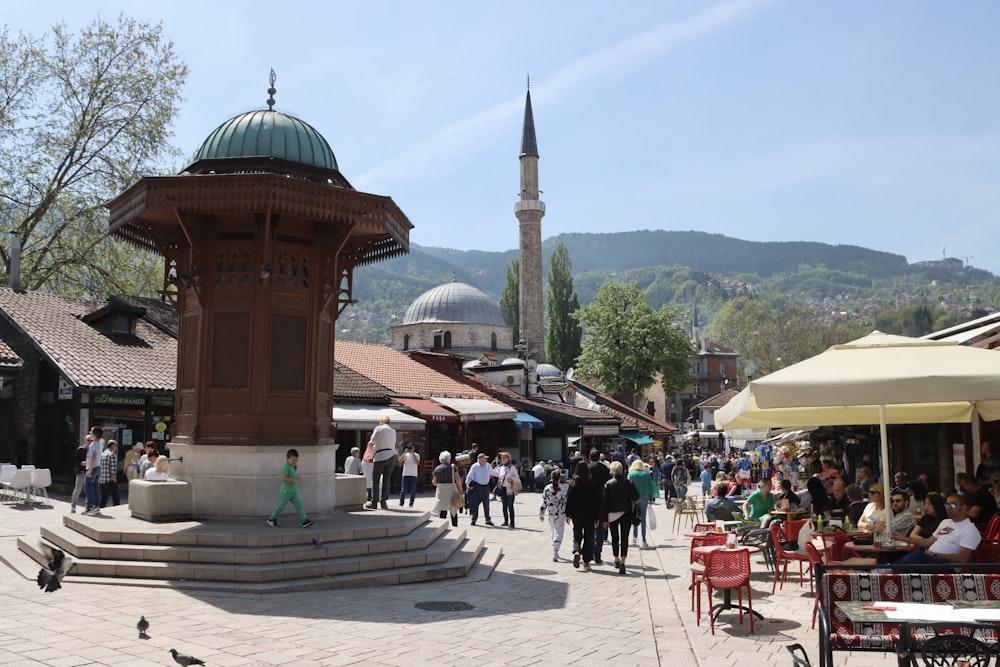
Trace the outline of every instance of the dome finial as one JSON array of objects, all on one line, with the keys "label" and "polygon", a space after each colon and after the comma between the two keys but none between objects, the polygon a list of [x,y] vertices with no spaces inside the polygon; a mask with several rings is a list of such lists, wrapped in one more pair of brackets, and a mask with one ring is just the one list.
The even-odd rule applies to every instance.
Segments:
[{"label": "dome finial", "polygon": [[276,90],[274,86],[276,79],[276,74],[272,67],[270,71],[269,80],[270,86],[267,92],[269,93],[269,97],[267,101],[268,107],[269,110],[273,111],[273,107],[275,103],[274,97]]}]

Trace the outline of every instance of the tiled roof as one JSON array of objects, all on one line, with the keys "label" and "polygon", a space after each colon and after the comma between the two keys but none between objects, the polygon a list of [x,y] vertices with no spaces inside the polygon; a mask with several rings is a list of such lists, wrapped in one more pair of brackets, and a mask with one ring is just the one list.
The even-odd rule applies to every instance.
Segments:
[{"label": "tiled roof", "polygon": [[334,347],[335,361],[387,388],[391,393],[404,394],[426,397],[444,397],[490,399],[489,395],[468,385],[451,378],[412,359],[408,355],[384,345],[337,340]]},{"label": "tiled roof", "polygon": [[339,362],[335,361],[334,366],[333,395],[335,399],[362,399],[384,403],[386,394],[390,393],[387,388],[370,379]]},{"label": "tiled roof", "polygon": [[179,326],[179,316],[175,307],[171,304],[159,299],[136,296],[116,296],[115,298],[130,305],[147,309],[145,319],[164,330],[175,338],[178,338]]},{"label": "tiled roof", "polygon": [[7,343],[0,339],[0,366],[8,367],[15,366],[20,366],[22,362],[21,358],[10,347]]},{"label": "tiled roof", "polygon": [[583,422],[606,423],[618,421],[618,415],[609,416],[601,412],[569,404],[552,401],[532,399],[513,391],[501,384],[492,381],[487,377],[472,373],[468,375],[470,382],[481,385],[486,390],[505,402],[537,417],[553,413],[559,413],[565,419]]},{"label": "tiled roof", "polygon": [[710,407],[721,407],[725,405],[740,392],[734,389],[728,389],[704,400],[690,407],[693,408]]},{"label": "tiled roof", "polygon": [[602,412],[608,415],[622,418],[621,429],[626,430],[636,429],[649,431],[655,434],[669,434],[677,431],[676,427],[657,418],[653,415],[649,415],[627,405],[595,389],[576,380],[572,380],[571,383],[575,385],[586,394],[592,396]]},{"label": "tiled roof", "polygon": [[89,389],[171,391],[175,388],[177,361],[177,339],[143,319],[137,319],[134,336],[109,336],[82,321],[82,317],[107,306],[107,302],[34,292],[18,292],[5,288],[0,290],[0,311],[30,338],[35,346],[58,367],[64,376],[76,386]]}]

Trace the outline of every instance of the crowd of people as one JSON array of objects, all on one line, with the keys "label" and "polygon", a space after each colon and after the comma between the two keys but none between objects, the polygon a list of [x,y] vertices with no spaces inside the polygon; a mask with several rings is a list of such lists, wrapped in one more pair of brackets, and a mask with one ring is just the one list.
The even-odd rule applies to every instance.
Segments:
[{"label": "crowd of people", "polygon": [[119,484],[121,480],[120,469],[126,479],[166,480],[170,478],[168,457],[159,455],[154,441],[134,444],[125,454],[119,467],[118,443],[114,439],[104,440],[102,427],[94,426],[74,452],[73,459],[75,482],[70,500],[72,513],[76,513],[78,501],[82,492],[85,498],[85,508],[81,514],[89,516],[100,515],[100,509],[108,506],[109,499],[114,507],[120,503]]}]

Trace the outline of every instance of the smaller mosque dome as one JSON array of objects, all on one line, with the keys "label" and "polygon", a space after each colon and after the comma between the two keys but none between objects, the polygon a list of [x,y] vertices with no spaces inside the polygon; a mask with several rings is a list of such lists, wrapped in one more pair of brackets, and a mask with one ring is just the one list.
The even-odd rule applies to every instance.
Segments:
[{"label": "smaller mosque dome", "polygon": [[329,144],[317,130],[307,123],[297,118],[271,109],[253,111],[239,115],[223,123],[208,136],[196,154],[195,161],[225,158],[272,157],[326,169],[339,170],[335,156]]},{"label": "smaller mosque dome", "polygon": [[505,326],[505,322],[497,302],[479,289],[467,284],[455,281],[434,288],[426,292],[416,299],[407,310],[402,321],[403,325],[425,322],[454,322],[487,324]]},{"label": "smaller mosque dome", "polygon": [[545,378],[562,377],[563,373],[558,368],[550,364],[542,363],[537,365],[537,373],[540,378]]}]

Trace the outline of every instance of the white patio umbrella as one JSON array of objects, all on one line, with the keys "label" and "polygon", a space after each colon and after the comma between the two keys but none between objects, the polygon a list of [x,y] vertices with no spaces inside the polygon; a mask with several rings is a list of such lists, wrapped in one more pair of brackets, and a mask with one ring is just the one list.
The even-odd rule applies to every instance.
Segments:
[{"label": "white patio umbrella", "polygon": [[988,421],[1000,419],[1000,354],[994,351],[961,346],[949,341],[930,341],[886,334],[877,331],[855,341],[833,346],[820,354],[755,380],[715,414],[716,423],[723,428],[790,427],[880,424],[882,481],[888,481],[888,446],[886,424],[975,422],[978,414]]}]

